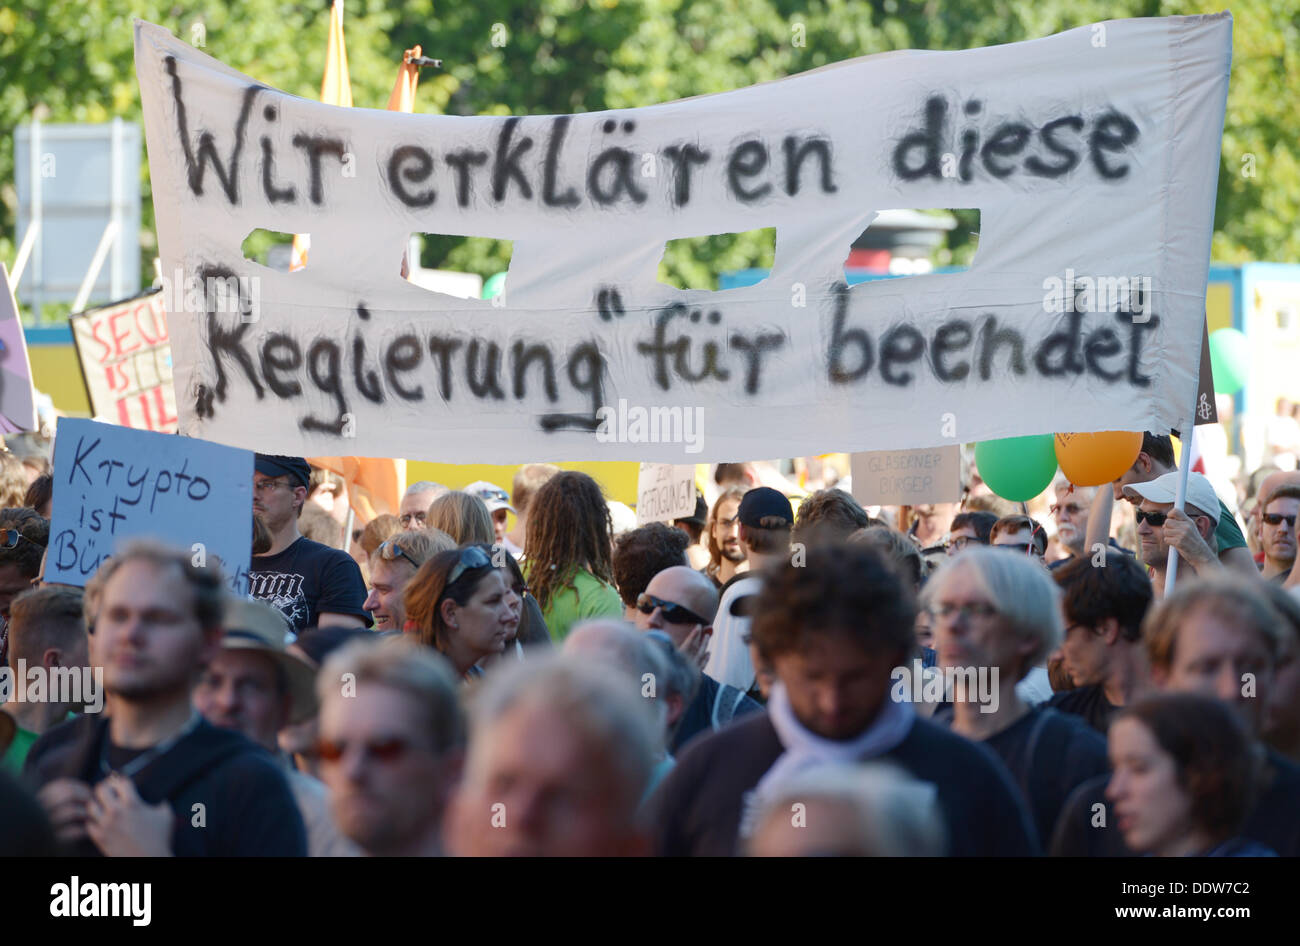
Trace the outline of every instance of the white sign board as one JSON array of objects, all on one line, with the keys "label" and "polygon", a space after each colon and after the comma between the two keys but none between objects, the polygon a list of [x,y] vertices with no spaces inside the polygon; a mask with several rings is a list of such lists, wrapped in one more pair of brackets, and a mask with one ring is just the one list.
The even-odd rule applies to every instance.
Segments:
[{"label": "white sign board", "polygon": [[50,582],[83,586],[125,538],[150,537],[185,550],[199,561],[218,562],[232,592],[246,595],[252,540],[252,507],[253,453],[183,437],[64,417],[59,419],[55,442],[53,507],[45,577]]},{"label": "white sign board", "polygon": [[[164,275],[186,282],[187,313],[170,311],[180,432],[267,452],[506,463],[546,459],[675,462],[908,448],[1049,432],[1177,428],[1193,408],[1231,47],[1231,17],[1225,15],[1118,20],[1023,43],[952,52],[905,52],[866,57],[762,85],[645,108],[561,116],[461,117],[336,108],[272,90],[214,60],[157,26],[136,22],[136,55]],[[844,285],[847,249],[882,209],[979,208],[980,248],[969,271]],[[402,257],[413,232],[511,239],[514,253],[501,297],[479,302],[426,291],[401,278]],[[668,240],[769,227],[777,229],[775,268],[760,285],[723,291],[677,290],[656,281]],[[278,273],[242,258],[241,243],[256,228],[312,234],[311,260],[302,272]],[[663,421],[644,437],[611,424],[640,412]],[[946,414],[957,432],[940,434]]]},{"label": "white sign board", "polygon": [[911,505],[960,501],[961,497],[961,452],[960,444],[940,447],[897,451],[879,451],[856,453],[851,456],[852,495],[862,506],[887,505]]},{"label": "white sign board", "polygon": [[688,464],[677,465],[642,463],[638,473],[636,514],[638,525],[654,522],[667,522],[680,518],[688,518],[694,515],[696,507],[695,466]]}]

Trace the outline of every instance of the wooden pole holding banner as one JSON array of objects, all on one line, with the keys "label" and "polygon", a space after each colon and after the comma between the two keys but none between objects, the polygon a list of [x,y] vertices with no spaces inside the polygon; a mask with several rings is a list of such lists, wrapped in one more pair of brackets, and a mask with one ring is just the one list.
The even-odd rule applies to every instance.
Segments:
[{"label": "wooden pole holding banner", "polygon": [[[1181,512],[1184,507],[1190,468],[1192,440],[1194,436],[1194,427],[1189,423],[1184,425],[1187,431],[1182,440],[1178,482],[1174,508]],[[1176,548],[1170,547],[1168,553],[1167,572],[1164,593],[1166,597],[1172,592],[1176,579],[1178,563],[1178,554]]]}]

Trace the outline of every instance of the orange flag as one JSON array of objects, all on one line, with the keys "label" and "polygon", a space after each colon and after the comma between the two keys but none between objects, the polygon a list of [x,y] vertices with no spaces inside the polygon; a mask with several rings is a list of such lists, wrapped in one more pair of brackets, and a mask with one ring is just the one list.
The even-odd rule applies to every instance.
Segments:
[{"label": "orange flag", "polygon": [[395,84],[387,105],[387,110],[410,113],[414,112],[415,97],[419,79],[419,67],[413,64],[411,60],[422,57],[422,47],[418,45],[405,51]]},{"label": "orange flag", "polygon": [[[326,63],[322,82],[321,99],[322,103],[345,107],[353,106],[343,28],[344,0],[333,0],[330,15]],[[297,234],[294,238],[291,255],[290,273],[306,267],[311,237],[307,234]]]},{"label": "orange flag", "polygon": [[397,459],[339,456],[307,457],[308,464],[337,473],[347,482],[349,500],[359,523],[367,523],[377,515],[385,513],[397,514],[405,484],[405,460]]}]

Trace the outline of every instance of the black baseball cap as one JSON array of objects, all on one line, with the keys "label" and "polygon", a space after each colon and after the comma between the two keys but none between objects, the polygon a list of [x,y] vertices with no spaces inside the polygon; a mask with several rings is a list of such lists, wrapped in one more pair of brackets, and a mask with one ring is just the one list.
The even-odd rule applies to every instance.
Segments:
[{"label": "black baseball cap", "polygon": [[278,477],[285,476],[289,477],[302,487],[306,488],[310,485],[311,468],[303,458],[285,456],[269,455],[258,453],[255,457],[255,471],[269,477]]},{"label": "black baseball cap", "polygon": [[702,493],[697,489],[696,494],[696,506],[692,516],[678,518],[673,521],[677,523],[689,523],[703,528],[707,523],[708,507]]},{"label": "black baseball cap", "polygon": [[771,517],[782,520],[781,525],[788,526],[793,524],[794,518],[791,504],[786,496],[774,489],[767,487],[757,487],[746,492],[741,500],[737,515],[741,524],[754,528],[781,528],[773,525],[764,526],[762,520]]}]

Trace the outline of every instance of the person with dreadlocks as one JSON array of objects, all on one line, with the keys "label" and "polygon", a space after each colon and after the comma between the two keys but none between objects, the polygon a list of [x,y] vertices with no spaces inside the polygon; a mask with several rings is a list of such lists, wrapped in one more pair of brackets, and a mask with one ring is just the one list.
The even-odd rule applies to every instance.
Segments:
[{"label": "person with dreadlocks", "polygon": [[524,564],[528,585],[540,608],[553,641],[561,643],[572,626],[582,620],[604,617],[620,618],[624,608],[613,582],[611,524],[608,508],[600,487],[591,477],[579,472],[567,471],[555,475],[536,492],[529,505]]}]

